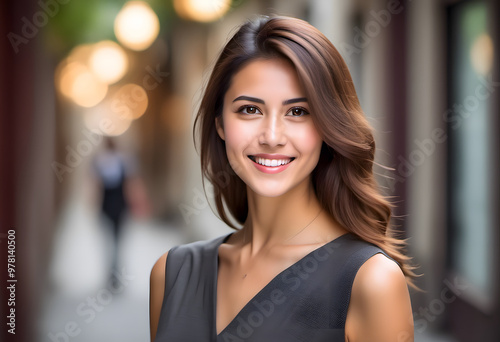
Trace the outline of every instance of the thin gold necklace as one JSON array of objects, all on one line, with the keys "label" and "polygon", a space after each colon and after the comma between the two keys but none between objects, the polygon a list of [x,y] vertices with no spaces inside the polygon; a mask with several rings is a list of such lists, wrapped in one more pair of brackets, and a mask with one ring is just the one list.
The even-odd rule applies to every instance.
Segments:
[{"label": "thin gold necklace", "polygon": [[[302,232],[315,221],[322,211],[323,209],[321,208],[320,210],[312,220],[305,226],[296,233],[290,237],[286,239],[282,242],[282,244],[290,240],[298,235]],[[244,239],[244,245],[246,242],[246,230],[243,235]],[[247,276],[248,272],[242,276],[242,279],[245,279]],[[269,248],[266,254],[267,255],[269,251]]]}]

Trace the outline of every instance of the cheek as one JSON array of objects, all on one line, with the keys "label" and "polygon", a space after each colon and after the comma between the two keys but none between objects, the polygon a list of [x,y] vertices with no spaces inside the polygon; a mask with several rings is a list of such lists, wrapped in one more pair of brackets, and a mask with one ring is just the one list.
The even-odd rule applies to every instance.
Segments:
[{"label": "cheek", "polygon": [[224,130],[226,149],[229,154],[237,153],[241,149],[248,145],[251,140],[250,131],[246,126],[236,120],[225,119],[224,124]]},{"label": "cheek", "polygon": [[244,173],[242,173],[244,169],[244,164],[245,152],[252,141],[251,130],[250,130],[240,122],[233,120],[225,120],[224,125],[225,144],[226,148],[226,153],[230,166],[237,175],[242,179],[244,178]]},{"label": "cheek", "polygon": [[321,148],[322,144],[322,140],[317,131],[313,125],[304,127],[304,128],[294,134],[295,140],[299,148],[305,153],[313,154],[311,156],[319,155]]}]

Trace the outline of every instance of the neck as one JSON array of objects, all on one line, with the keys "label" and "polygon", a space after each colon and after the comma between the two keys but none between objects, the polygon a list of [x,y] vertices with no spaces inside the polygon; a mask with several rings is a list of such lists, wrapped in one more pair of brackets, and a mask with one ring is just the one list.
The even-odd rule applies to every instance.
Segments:
[{"label": "neck", "polygon": [[244,239],[245,243],[249,243],[253,254],[262,249],[285,243],[302,232],[304,230],[311,227],[313,221],[317,218],[321,211],[321,206],[315,194],[311,182],[304,182],[282,196],[274,197],[264,197],[257,194],[248,188],[247,190],[248,198],[249,214],[243,229]]}]

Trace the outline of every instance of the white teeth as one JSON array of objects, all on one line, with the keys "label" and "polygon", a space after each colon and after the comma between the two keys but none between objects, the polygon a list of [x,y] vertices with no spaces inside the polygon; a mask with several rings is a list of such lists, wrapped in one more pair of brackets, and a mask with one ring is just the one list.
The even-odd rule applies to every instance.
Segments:
[{"label": "white teeth", "polygon": [[274,159],[266,159],[258,157],[256,158],[255,158],[257,163],[262,165],[270,167],[274,167],[284,165],[289,163],[290,161],[291,163],[291,159],[282,160]]}]

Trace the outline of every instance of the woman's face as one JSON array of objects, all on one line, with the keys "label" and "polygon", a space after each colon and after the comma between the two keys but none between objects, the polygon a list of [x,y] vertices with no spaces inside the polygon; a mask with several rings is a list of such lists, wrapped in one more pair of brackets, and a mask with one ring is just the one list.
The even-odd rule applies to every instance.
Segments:
[{"label": "woman's face", "polygon": [[227,156],[232,168],[251,190],[260,195],[268,197],[280,196],[301,185],[309,185],[310,176],[319,159],[322,141],[313,123],[308,104],[294,68],[287,60],[277,59],[256,60],[248,64],[233,76],[230,86],[224,97],[222,123],[219,118],[216,123],[219,135],[225,142]]}]

